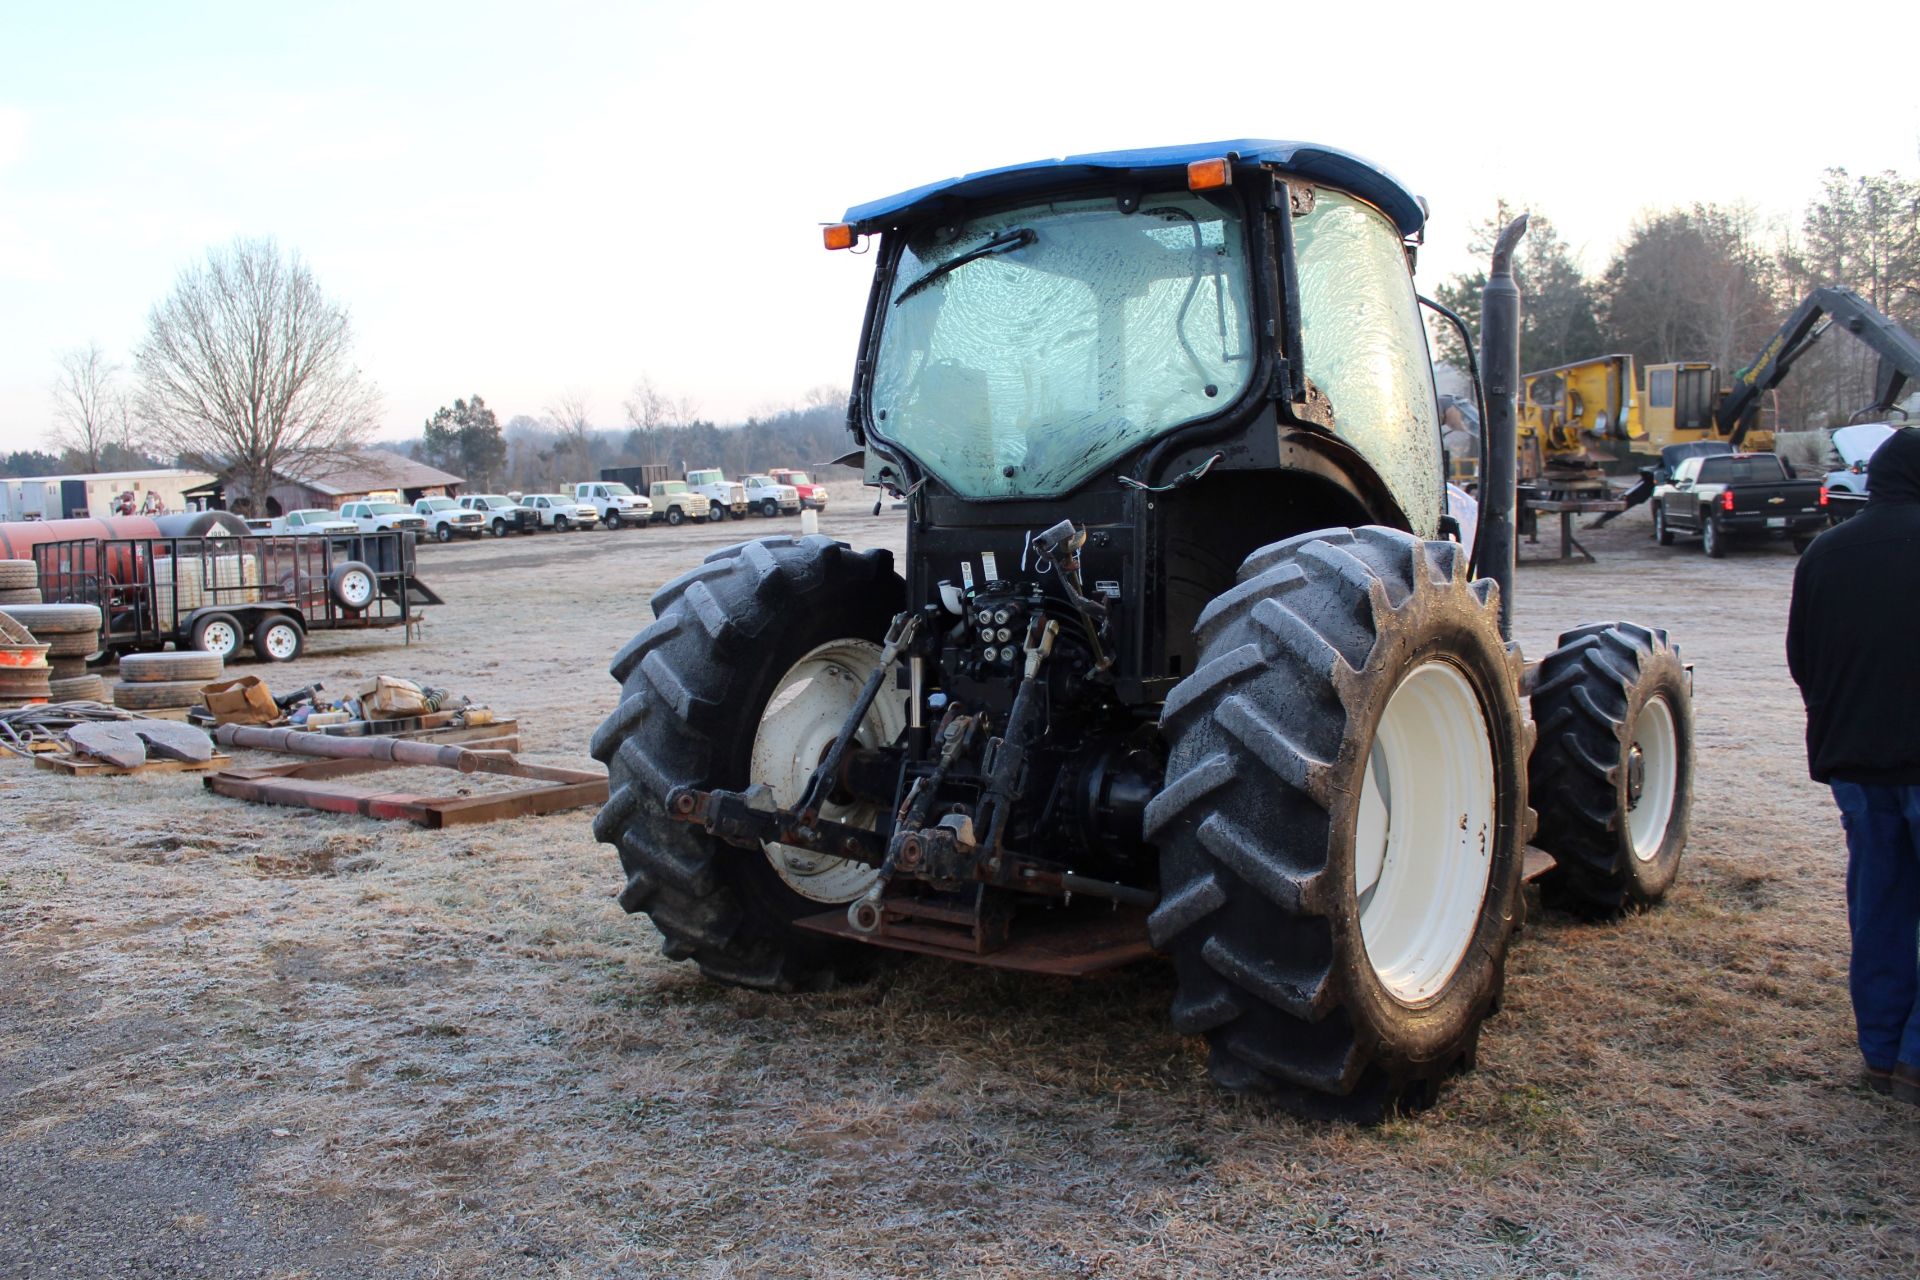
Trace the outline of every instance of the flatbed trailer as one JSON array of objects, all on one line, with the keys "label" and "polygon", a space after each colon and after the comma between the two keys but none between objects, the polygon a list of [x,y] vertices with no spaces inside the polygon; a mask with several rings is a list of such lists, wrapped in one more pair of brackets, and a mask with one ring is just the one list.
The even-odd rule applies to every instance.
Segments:
[{"label": "flatbed trailer", "polygon": [[[174,647],[206,649],[229,657],[251,638],[260,658],[282,662],[298,655],[307,631],[332,630],[407,629],[420,607],[444,602],[415,575],[415,539],[410,532],[381,532],[350,535],[251,535],[204,537],[90,538],[45,542],[33,549],[45,602],[98,605],[103,615],[100,652],[123,653]],[[288,622],[298,633],[290,647]],[[269,623],[281,622],[269,636]]]}]

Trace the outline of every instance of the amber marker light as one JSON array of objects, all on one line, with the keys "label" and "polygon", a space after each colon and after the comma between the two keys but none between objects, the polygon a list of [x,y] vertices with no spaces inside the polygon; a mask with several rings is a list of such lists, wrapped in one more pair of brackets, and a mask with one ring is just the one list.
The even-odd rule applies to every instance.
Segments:
[{"label": "amber marker light", "polygon": [[1187,168],[1189,189],[1196,191],[1227,187],[1231,182],[1231,167],[1227,156],[1191,162]]},{"label": "amber marker light", "polygon": [[835,224],[824,227],[823,236],[826,249],[831,250],[851,249],[855,241],[854,230],[850,224]]}]

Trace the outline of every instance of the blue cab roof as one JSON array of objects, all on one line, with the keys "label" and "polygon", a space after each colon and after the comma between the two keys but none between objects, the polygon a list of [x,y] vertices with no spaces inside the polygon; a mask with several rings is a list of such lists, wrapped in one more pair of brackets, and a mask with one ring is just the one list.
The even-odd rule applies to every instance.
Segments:
[{"label": "blue cab roof", "polygon": [[949,199],[1001,197],[1103,175],[1170,168],[1232,152],[1244,162],[1269,163],[1314,181],[1323,181],[1365,199],[1391,216],[1403,235],[1411,236],[1422,228],[1426,215],[1415,195],[1388,171],[1361,157],[1339,149],[1304,142],[1258,139],[1242,139],[1087,154],[1026,162],[947,179],[849,208],[843,220],[865,234],[929,210]]}]

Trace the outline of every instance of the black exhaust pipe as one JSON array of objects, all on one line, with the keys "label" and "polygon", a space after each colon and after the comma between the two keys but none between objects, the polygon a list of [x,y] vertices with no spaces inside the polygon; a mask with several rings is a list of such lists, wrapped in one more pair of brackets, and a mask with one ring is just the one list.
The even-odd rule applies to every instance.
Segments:
[{"label": "black exhaust pipe", "polygon": [[1511,640],[1516,534],[1515,513],[1517,477],[1517,395],[1519,379],[1519,331],[1521,296],[1512,273],[1512,255],[1528,224],[1524,213],[1502,229],[1493,252],[1490,274],[1482,295],[1480,372],[1483,382],[1484,413],[1476,554],[1479,572],[1498,583],[1500,628],[1503,638]]}]

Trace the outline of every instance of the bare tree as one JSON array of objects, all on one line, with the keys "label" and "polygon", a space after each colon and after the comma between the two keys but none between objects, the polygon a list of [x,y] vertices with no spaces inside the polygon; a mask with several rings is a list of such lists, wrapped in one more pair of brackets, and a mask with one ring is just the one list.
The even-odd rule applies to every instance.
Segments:
[{"label": "bare tree", "polygon": [[202,460],[244,481],[251,503],[260,510],[276,475],[293,466],[306,475],[322,474],[367,438],[375,423],[379,394],[352,362],[349,312],[324,295],[299,255],[283,257],[274,241],[237,239],[225,249],[209,249],[205,263],[183,269],[171,294],[150,312],[147,335],[134,352],[140,383],[136,404],[138,416],[165,449]]},{"label": "bare tree", "polygon": [[586,474],[592,459],[592,431],[591,411],[584,395],[578,392],[567,392],[546,408],[547,424],[558,437],[552,454],[572,471],[578,471],[577,479],[592,478]]},{"label": "bare tree", "polygon": [[95,341],[84,347],[71,349],[59,356],[59,373],[52,386],[57,424],[49,437],[55,446],[81,457],[89,473],[102,470],[102,454],[110,444],[127,444],[129,435],[128,406],[121,380],[122,367],[110,359]]},{"label": "bare tree", "polygon": [[650,436],[656,431],[671,424],[672,407],[667,397],[644,375],[634,385],[630,397],[623,405],[629,425]]},{"label": "bare tree", "polygon": [[804,406],[809,409],[831,408],[842,412],[846,410],[850,394],[845,387],[833,384],[819,384],[807,390],[804,396]]}]

